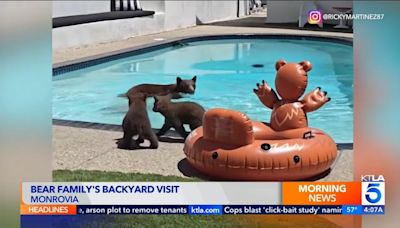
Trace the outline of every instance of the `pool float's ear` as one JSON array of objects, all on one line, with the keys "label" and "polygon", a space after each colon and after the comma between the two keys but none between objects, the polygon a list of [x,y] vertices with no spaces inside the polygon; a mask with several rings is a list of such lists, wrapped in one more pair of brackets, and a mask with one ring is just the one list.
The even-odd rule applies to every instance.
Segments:
[{"label": "pool float's ear", "polygon": [[299,63],[302,67],[303,67],[304,71],[308,72],[309,71],[312,69],[312,64],[308,61],[303,61]]},{"label": "pool float's ear", "polygon": [[196,82],[197,76],[194,76],[192,79],[192,81]]},{"label": "pool float's ear", "polygon": [[183,80],[179,77],[177,77],[177,81],[176,79],[177,84],[181,83],[182,81]]},{"label": "pool float's ear", "polygon": [[282,60],[278,60],[275,65],[275,67],[277,71],[283,66],[286,64],[286,61]]}]

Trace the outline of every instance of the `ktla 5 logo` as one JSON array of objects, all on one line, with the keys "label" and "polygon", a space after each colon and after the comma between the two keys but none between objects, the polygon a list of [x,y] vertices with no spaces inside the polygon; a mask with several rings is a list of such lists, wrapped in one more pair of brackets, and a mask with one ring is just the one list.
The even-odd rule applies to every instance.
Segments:
[{"label": "ktla 5 logo", "polygon": [[311,10],[310,12],[309,10],[308,17],[308,23],[311,24],[318,24],[322,23],[322,11],[318,10]]},{"label": "ktla 5 logo", "polygon": [[372,175],[367,175],[362,177],[362,205],[384,205],[385,203],[385,184],[384,179],[382,175],[377,177]]}]

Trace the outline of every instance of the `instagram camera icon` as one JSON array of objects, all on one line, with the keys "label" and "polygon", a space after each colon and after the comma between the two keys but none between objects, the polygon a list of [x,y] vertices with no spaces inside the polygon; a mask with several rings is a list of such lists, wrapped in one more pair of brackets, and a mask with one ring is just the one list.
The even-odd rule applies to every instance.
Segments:
[{"label": "instagram camera icon", "polygon": [[311,10],[310,12],[309,10],[308,19],[308,23],[311,24],[322,24],[322,11],[318,10]]}]

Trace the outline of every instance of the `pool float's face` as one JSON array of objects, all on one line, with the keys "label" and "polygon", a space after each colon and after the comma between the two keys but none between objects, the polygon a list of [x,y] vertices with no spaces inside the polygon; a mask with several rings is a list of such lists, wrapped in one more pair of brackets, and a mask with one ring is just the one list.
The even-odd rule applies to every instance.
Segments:
[{"label": "pool float's face", "polygon": [[298,63],[287,63],[283,60],[279,60],[276,64],[277,76],[276,74],[275,84],[278,94],[285,100],[297,100],[303,95],[307,85],[307,72],[311,70],[312,66],[309,61],[305,61]]}]

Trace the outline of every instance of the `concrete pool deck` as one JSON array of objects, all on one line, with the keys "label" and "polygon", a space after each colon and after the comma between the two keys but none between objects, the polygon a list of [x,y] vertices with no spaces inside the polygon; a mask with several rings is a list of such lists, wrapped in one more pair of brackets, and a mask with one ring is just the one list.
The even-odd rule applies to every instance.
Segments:
[{"label": "concrete pool deck", "polygon": [[[122,132],[72,127],[53,125],[53,144],[54,150],[53,169],[81,170],[95,170],[110,171],[147,173],[165,175],[170,175],[184,177],[196,177],[205,178],[200,174],[192,169],[185,160],[182,143],[170,143],[160,142],[159,149],[122,150],[117,148],[114,139],[122,137]],[[319,180],[324,181],[353,181],[353,176],[352,170],[353,164],[353,151],[344,149],[339,151],[339,155],[330,174]]]},{"label": "concrete pool deck", "polygon": [[[129,172],[149,173],[165,175],[170,175],[186,177],[195,176],[200,175],[191,169],[184,159],[183,147],[183,143],[165,143],[161,142],[158,150],[137,150],[131,151],[117,149],[114,139],[122,137],[122,132],[53,125],[53,144],[54,152],[53,169],[84,170],[95,170]],[[53,64],[59,64],[66,61],[71,61],[96,55],[99,55],[124,49],[146,45],[157,42],[158,38],[162,38],[166,41],[183,37],[213,35],[240,34],[272,34],[312,35],[324,37],[332,37],[353,38],[353,33],[347,33],[316,31],[270,28],[240,27],[204,25],[155,34],[136,37],[125,40],[82,47],[59,50],[53,50]],[[342,149],[340,154],[330,174],[320,180],[324,181],[353,181],[353,150]]]}]

